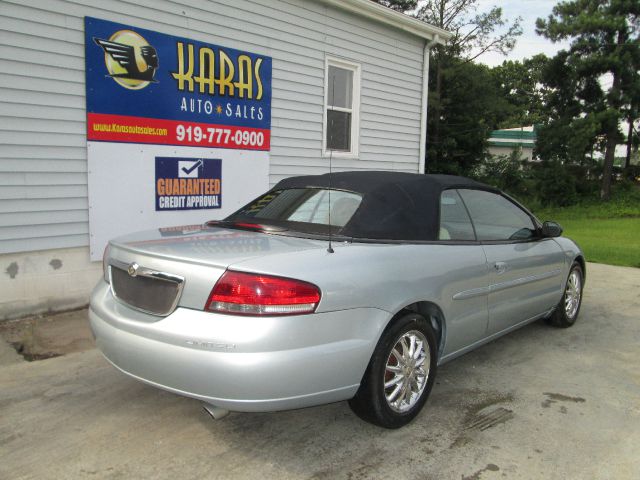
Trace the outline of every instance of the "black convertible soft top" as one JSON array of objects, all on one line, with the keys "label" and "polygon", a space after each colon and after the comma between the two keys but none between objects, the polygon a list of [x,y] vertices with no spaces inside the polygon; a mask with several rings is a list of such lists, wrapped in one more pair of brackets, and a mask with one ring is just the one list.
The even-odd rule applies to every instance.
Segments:
[{"label": "black convertible soft top", "polygon": [[443,190],[454,188],[469,188],[498,191],[494,188],[464,177],[448,175],[427,175],[398,172],[374,171],[352,171],[310,176],[300,176],[284,179],[273,187],[272,191],[296,188],[329,188],[354,192],[362,195],[362,202],[347,224],[340,230],[340,235],[356,238],[419,241],[432,241],[438,239],[440,206],[440,197]]}]

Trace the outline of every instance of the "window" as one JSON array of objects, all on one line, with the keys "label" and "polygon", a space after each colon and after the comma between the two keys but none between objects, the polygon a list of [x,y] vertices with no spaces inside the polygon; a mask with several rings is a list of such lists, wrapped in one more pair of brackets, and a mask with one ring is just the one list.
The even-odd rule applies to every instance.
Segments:
[{"label": "window", "polygon": [[459,192],[469,210],[475,229],[478,240],[526,240],[535,236],[535,227],[529,215],[516,205],[503,196],[490,192],[477,190],[461,189]]},{"label": "window", "polygon": [[[294,188],[267,193],[226,219],[233,221],[242,221],[249,218],[259,220],[263,223],[273,223],[285,226],[299,231],[323,233],[329,230],[313,228],[319,226],[343,227],[351,218],[361,203],[362,197],[356,193],[332,189],[329,196],[329,190],[318,188]],[[331,208],[329,213],[329,199]]]},{"label": "window", "polygon": [[343,227],[350,219],[358,207],[361,201],[361,197],[355,193],[333,190],[331,192],[331,216],[329,216],[329,190],[315,190],[311,196],[307,198],[297,207],[295,211],[288,216],[287,220],[292,221],[322,224],[336,226]]},{"label": "window", "polygon": [[470,219],[466,209],[457,191],[453,190],[446,190],[441,194],[440,211],[440,219],[439,240],[475,240],[474,230]]},{"label": "window", "polygon": [[323,151],[325,155],[348,156],[356,157],[358,153],[359,124],[360,65],[329,58],[326,61],[325,82],[325,106]]}]

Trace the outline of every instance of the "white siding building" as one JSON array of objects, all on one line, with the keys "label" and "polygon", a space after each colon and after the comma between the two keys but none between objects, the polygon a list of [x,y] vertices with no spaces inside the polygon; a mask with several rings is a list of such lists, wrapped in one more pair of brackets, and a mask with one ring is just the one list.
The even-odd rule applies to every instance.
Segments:
[{"label": "white siding building", "polygon": [[[423,170],[426,123],[426,93],[429,47],[450,37],[448,33],[365,0],[87,0],[1,0],[0,5],[0,319],[84,305],[101,272],[100,262],[89,262],[89,215],[86,129],[84,17],[89,16],[272,57],[271,147],[269,154],[269,181],[271,185],[289,175],[327,173],[329,149],[333,148],[333,170],[379,169],[418,172]],[[329,121],[348,123],[347,135],[330,135]]]}]

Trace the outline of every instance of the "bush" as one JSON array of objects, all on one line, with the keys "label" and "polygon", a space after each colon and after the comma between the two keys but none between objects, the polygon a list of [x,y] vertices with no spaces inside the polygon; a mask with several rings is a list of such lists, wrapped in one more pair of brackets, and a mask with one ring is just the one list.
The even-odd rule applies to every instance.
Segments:
[{"label": "bush", "polygon": [[598,192],[597,183],[585,181],[589,169],[576,166],[575,170],[567,168],[558,162],[527,162],[520,159],[519,151],[511,155],[496,157],[475,168],[471,176],[479,181],[492,185],[506,192],[531,208],[536,208],[552,206],[567,206],[575,204],[583,196],[589,196]]},{"label": "bush", "polygon": [[515,150],[508,156],[504,156],[490,157],[484,162],[474,168],[470,176],[482,182],[496,187],[522,200],[531,196],[530,191],[531,188],[530,169],[527,163],[521,159],[521,154],[520,150]]},{"label": "bush", "polygon": [[576,177],[572,175],[568,168],[566,168],[559,162],[554,161],[552,162],[542,162],[539,168],[535,170],[534,177],[537,185],[536,192],[540,203],[545,206],[567,206],[575,204],[578,200],[577,183]]},{"label": "bush", "polygon": [[[520,201],[533,210],[554,207],[566,207],[578,204],[583,205],[602,204],[599,197],[603,166],[596,161],[585,157],[580,164],[565,164],[558,160],[550,160],[538,162],[528,162],[521,159],[521,151],[515,150],[508,156],[490,157],[473,168],[471,172],[456,172],[457,174],[466,175],[484,183],[497,187]],[[613,192],[616,198],[615,206],[606,207],[606,203],[601,207],[610,209],[620,208],[633,210],[640,202],[640,166],[638,172],[630,170],[624,175],[613,175]]]}]

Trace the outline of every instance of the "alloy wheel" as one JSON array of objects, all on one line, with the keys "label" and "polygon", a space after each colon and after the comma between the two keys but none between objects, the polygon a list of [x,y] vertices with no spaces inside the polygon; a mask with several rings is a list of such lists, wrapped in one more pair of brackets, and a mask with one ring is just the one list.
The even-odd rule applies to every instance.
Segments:
[{"label": "alloy wheel", "polygon": [[566,317],[572,320],[576,315],[580,304],[581,296],[581,278],[579,273],[577,270],[573,270],[569,276],[565,290],[565,300],[564,304]]},{"label": "alloy wheel", "polygon": [[412,330],[403,334],[396,342],[387,359],[384,375],[384,392],[387,403],[392,410],[401,413],[407,412],[417,403],[425,389],[430,369],[430,352],[429,345],[424,334],[416,330]]}]

